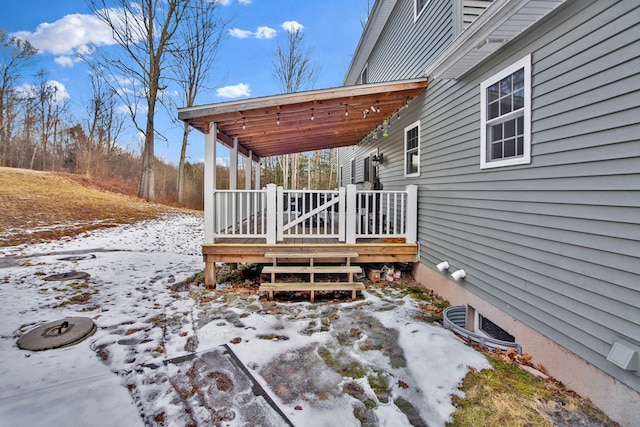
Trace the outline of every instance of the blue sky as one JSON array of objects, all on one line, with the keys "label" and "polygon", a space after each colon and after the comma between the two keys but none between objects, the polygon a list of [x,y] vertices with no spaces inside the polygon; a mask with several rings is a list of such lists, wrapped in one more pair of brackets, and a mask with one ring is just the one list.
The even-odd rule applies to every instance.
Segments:
[{"label": "blue sky", "polygon": [[[313,88],[327,88],[341,85],[362,31],[361,21],[365,20],[368,0],[218,0],[220,17],[229,23],[220,47],[209,84],[213,89],[199,96],[197,104],[206,104],[280,93],[280,86],[273,74],[273,54],[280,40],[286,37],[286,26],[302,26],[305,46],[310,50],[313,63],[322,70]],[[0,18],[0,28],[30,41],[39,51],[36,63],[24,76],[24,84],[34,83],[36,71],[44,69],[66,96],[74,119],[79,122],[91,92],[86,64],[77,61],[73,54],[87,42],[109,44],[109,31],[100,31],[91,16],[84,0],[22,0],[3,3]],[[167,161],[178,164],[181,136],[179,127],[162,114],[157,119],[156,128],[166,136],[168,141],[156,139],[156,154]],[[203,156],[204,136],[198,132],[192,132],[188,152],[189,161],[201,161]],[[128,131],[121,139],[122,144],[138,151],[141,142],[130,125]],[[223,155],[219,162],[227,163]]]}]

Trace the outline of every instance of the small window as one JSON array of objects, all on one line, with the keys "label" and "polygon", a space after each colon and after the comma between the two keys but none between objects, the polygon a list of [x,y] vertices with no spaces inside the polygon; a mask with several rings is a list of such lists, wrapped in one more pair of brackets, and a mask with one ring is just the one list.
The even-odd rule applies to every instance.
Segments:
[{"label": "small window", "polygon": [[430,1],[431,0],[414,0],[415,4],[414,11],[414,20],[417,20],[418,18],[424,10]]},{"label": "small window", "polygon": [[504,330],[487,318],[480,314],[478,316],[478,330],[488,336],[502,341],[511,342],[515,342],[515,337],[510,334]]},{"label": "small window", "polygon": [[531,90],[530,64],[531,60],[529,55],[481,84],[481,169],[522,164],[529,164],[531,160],[530,152]]},{"label": "small window", "polygon": [[372,180],[371,179],[371,161],[370,156],[368,156],[363,158],[363,181],[367,182]]},{"label": "small window", "polygon": [[368,83],[368,78],[367,74],[368,68],[368,64],[365,64],[360,76],[360,82],[361,84],[365,84]]},{"label": "small window", "polygon": [[420,172],[420,122],[418,121],[404,128],[405,142],[405,176],[409,177],[414,176],[419,176]]},{"label": "small window", "polygon": [[355,184],[356,182],[356,162],[355,158],[352,158],[350,162],[350,182],[351,184]]}]

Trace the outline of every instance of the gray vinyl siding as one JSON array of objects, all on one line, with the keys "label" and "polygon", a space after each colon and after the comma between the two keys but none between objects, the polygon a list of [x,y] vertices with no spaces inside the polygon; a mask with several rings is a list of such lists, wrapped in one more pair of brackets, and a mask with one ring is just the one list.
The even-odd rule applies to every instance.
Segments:
[{"label": "gray vinyl siding", "polygon": [[[614,2],[575,2],[519,37],[485,63],[459,80],[433,82],[426,91],[422,127],[423,136],[419,236],[424,264],[432,265],[444,259],[469,273],[463,286],[639,391],[640,377],[610,363],[605,359],[616,336],[637,343],[640,338],[640,144],[640,9],[631,1]],[[532,165],[479,171],[479,85],[483,80],[532,52]]]},{"label": "gray vinyl siding", "polygon": [[[568,2],[456,81],[435,79],[418,99],[391,121],[390,136],[357,147],[352,153],[379,147],[386,160],[379,173],[385,189],[401,188],[410,183],[419,184],[419,240],[421,244],[421,263],[432,266],[444,259],[468,272],[462,286],[640,392],[640,376],[613,365],[605,359],[616,336],[640,346],[640,3],[632,1],[579,1]],[[480,83],[528,54],[532,54],[532,163],[528,165],[480,170]],[[406,2],[400,0],[368,62],[371,81],[418,77],[433,56],[425,50],[427,43],[409,43],[410,39],[429,40],[437,53],[451,41],[451,2],[433,0],[428,7],[442,23],[419,27],[431,36],[418,35]],[[421,175],[415,179],[403,176],[403,128],[419,119],[421,124]],[[394,49],[402,49],[402,59],[386,55]]]},{"label": "gray vinyl siding", "polygon": [[[436,57],[438,53],[448,46],[454,37],[453,12],[453,2],[444,0],[434,0],[430,2],[418,20],[414,22],[413,1],[398,1],[379,39],[368,60],[368,81],[371,83],[415,78],[423,76],[424,67]],[[394,25],[400,21],[404,25]]]}]

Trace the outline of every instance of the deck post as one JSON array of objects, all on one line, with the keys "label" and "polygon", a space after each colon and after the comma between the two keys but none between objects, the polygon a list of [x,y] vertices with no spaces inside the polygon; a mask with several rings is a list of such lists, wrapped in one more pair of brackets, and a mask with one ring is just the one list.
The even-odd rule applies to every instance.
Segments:
[{"label": "deck post", "polygon": [[206,289],[216,289],[216,269],[215,262],[207,260],[205,263],[205,285]]},{"label": "deck post", "polygon": [[245,190],[251,190],[252,188],[251,183],[252,185],[252,175],[254,167],[252,150],[249,150],[248,156],[245,167]]},{"label": "deck post", "polygon": [[357,209],[356,211],[357,203],[357,188],[355,184],[348,184],[346,188],[346,206],[348,207],[346,210],[346,214],[341,217],[345,219],[346,241],[347,244],[355,244],[356,240],[356,235]]},{"label": "deck post", "polygon": [[282,186],[277,187],[276,200],[276,207],[275,211],[276,215],[276,225],[277,241],[284,241],[284,190]]},{"label": "deck post", "polygon": [[210,122],[209,130],[205,135],[205,155],[204,188],[204,244],[214,243],[214,239],[216,214],[215,198],[216,182],[216,166],[215,162],[216,156],[216,144],[217,124],[214,122]]},{"label": "deck post", "polygon": [[271,183],[266,185],[266,226],[267,224],[266,233],[266,244],[275,244],[277,236],[276,231],[277,211],[276,204],[277,190],[277,186]]},{"label": "deck post", "polygon": [[417,241],[418,206],[418,189],[417,185],[412,184],[406,186],[407,196],[406,228],[406,243],[416,243]]},{"label": "deck post", "polygon": [[340,187],[339,190],[338,201],[338,233],[339,235],[338,240],[341,242],[345,242],[346,238],[346,226],[345,221],[347,208],[346,210],[346,191],[345,187]]}]

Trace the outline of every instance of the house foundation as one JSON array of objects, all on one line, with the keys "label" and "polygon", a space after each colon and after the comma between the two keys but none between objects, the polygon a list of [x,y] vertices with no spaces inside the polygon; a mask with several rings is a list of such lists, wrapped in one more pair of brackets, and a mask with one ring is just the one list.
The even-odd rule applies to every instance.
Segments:
[{"label": "house foundation", "polygon": [[[532,356],[532,363],[543,367],[546,372],[583,397],[588,398],[613,420],[625,426],[636,426],[640,416],[640,394],[614,378],[538,332],[470,292],[460,284],[422,263],[416,263],[413,272],[414,278],[425,287],[432,290],[453,305],[464,305],[471,309],[481,313],[513,336],[522,347],[522,352]],[[474,325],[468,324],[466,328],[471,329]]]}]

